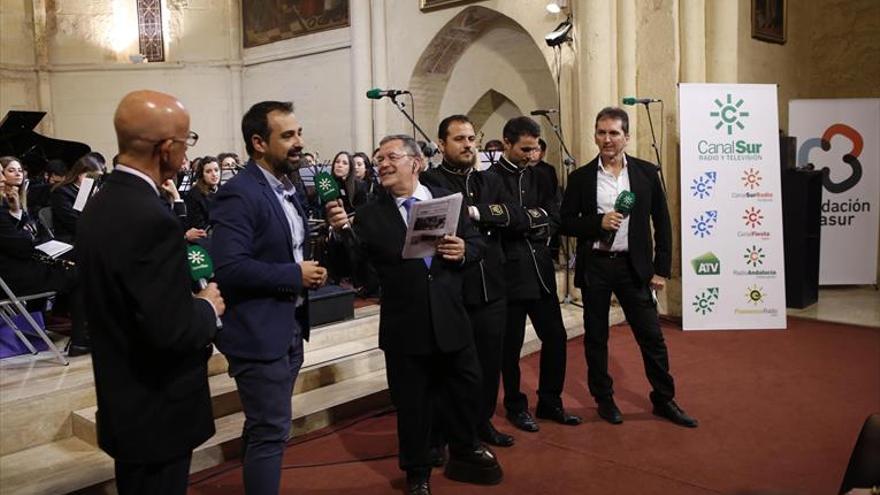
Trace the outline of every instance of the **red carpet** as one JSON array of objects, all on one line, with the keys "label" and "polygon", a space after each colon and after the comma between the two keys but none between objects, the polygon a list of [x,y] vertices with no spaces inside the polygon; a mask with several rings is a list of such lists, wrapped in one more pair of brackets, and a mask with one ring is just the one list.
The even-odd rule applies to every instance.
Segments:
[{"label": "red carpet", "polygon": [[[564,493],[671,494],[735,493],[740,494],[836,494],[851,451],[863,421],[870,413],[880,411],[880,329],[835,324],[790,318],[788,331],[683,332],[667,324],[664,329],[678,392],[678,402],[702,423],[696,430],[684,429],[652,416],[640,355],[627,325],[614,327],[609,348],[617,400],[626,422],[616,427],[597,419],[594,403],[586,390],[582,338],[570,341],[565,403],[568,409],[585,417],[585,423],[574,428],[541,421],[540,433],[515,432],[500,415],[494,422],[500,430],[516,434],[517,444],[510,449],[496,449],[506,474],[503,483],[493,487],[470,486],[445,479],[439,469],[434,471],[432,487],[435,494],[559,494]],[[394,414],[384,414],[295,442],[287,449],[281,493],[318,495],[343,493],[380,494],[401,492],[403,475],[397,468]],[[193,476],[189,494],[212,495],[243,493],[239,464],[232,462]],[[534,400],[538,359],[533,354],[522,361],[524,387]]]}]

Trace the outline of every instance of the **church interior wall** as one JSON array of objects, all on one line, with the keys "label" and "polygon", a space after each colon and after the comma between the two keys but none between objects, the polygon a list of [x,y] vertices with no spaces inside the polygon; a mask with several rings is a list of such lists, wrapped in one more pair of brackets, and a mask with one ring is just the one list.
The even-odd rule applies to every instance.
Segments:
[{"label": "church interior wall", "polygon": [[0,16],[0,119],[8,110],[25,110],[37,108],[37,78],[34,70],[35,64],[33,10],[31,0],[0,0],[0,8],[3,12]]},{"label": "church interior wall", "polygon": [[[502,94],[523,113],[527,114],[532,110],[542,108],[554,108],[556,103],[554,82],[542,54],[527,36],[519,29],[509,26],[499,26],[490,29],[465,51],[453,70],[440,105],[439,118],[456,113],[468,113],[480,97],[490,89]],[[490,139],[500,139],[503,125],[490,117],[480,129],[485,135],[484,143]],[[552,152],[556,139],[551,137],[552,132],[539,117],[538,122],[543,125],[542,133],[550,144]],[[431,123],[431,137],[436,133],[437,123]]]},{"label": "church interior wall", "polygon": [[[135,2],[124,0],[1,0],[0,109],[41,109],[49,112],[41,128],[47,135],[86,142],[109,157],[115,152],[111,115],[123,94],[135,88],[151,88],[177,94],[192,112],[192,128],[202,136],[191,156],[244,150],[238,128],[242,112],[261,99],[293,99],[304,128],[308,148],[320,151],[323,159],[354,145],[352,107],[368,88],[359,88],[365,79],[353,70],[352,28],[336,29],[246,49],[241,48],[240,0],[163,0],[166,38],[166,63],[130,64],[127,55],[137,53]],[[663,159],[672,212],[678,209],[677,85],[678,81],[779,83],[780,128],[787,129],[787,101],[798,97],[880,97],[880,4],[874,0],[788,0],[787,44],[774,44],[751,39],[751,1],[723,2],[712,0],[584,0],[571,3],[575,43],[563,47],[562,91],[563,129],[580,164],[595,156],[591,121],[597,110],[630,95],[658,97],[665,101]],[[387,88],[409,89],[419,61],[439,31],[464,10],[476,7],[494,10],[503,19],[485,30],[460,56],[428,113],[422,101],[416,101],[418,122],[434,138],[438,118],[449,113],[467,113],[491,89],[506,98],[481,119],[485,139],[500,137],[500,123],[515,109],[526,113],[535,108],[555,108],[554,53],[542,40],[565,16],[547,14],[539,0],[485,0],[423,13],[415,0],[385,0],[379,8],[374,2],[369,9],[371,49],[384,48],[384,63],[371,65],[367,80]],[[386,133],[410,131],[410,124],[385,100],[367,102],[374,128]],[[644,158],[654,158],[643,107],[629,107],[634,129],[631,151]],[[559,162],[551,137],[551,160]],[[673,299],[667,306],[680,307]]]},{"label": "church interior wall", "polygon": [[[320,160],[331,160],[338,150],[350,150],[352,145],[350,132],[351,84],[350,48],[342,48],[288,59],[246,66],[244,71],[243,86],[244,110],[261,100],[290,100],[294,102],[297,117],[303,126],[306,149],[320,152]],[[237,142],[242,138],[236,135]],[[373,150],[357,150],[369,152]]]}]

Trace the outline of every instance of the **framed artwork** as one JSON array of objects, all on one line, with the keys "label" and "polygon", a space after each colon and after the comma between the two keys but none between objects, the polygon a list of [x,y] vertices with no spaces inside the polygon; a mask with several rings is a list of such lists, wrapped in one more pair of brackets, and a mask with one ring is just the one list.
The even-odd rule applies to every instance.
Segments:
[{"label": "framed artwork", "polygon": [[249,48],[316,32],[345,27],[349,25],[349,0],[241,0],[244,48]]},{"label": "framed artwork", "polygon": [[786,40],[786,24],[787,20],[786,11],[786,0],[752,0],[752,8],[751,12],[752,24],[752,38],[764,41],[781,44],[785,44]]},{"label": "framed artwork", "polygon": [[420,0],[420,9],[423,11],[429,11],[453,6],[467,3],[471,3],[478,0]]}]

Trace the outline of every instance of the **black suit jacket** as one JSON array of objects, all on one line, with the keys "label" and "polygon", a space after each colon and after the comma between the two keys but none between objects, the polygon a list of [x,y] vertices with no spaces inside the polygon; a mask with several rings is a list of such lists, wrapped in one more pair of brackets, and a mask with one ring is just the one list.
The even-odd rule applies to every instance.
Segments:
[{"label": "black suit jacket", "polygon": [[93,349],[93,364],[98,405],[98,440],[100,447],[117,460],[144,463],[166,461],[186,454],[214,434],[214,426],[207,377],[207,360],[211,353],[209,345],[216,331],[215,315],[209,302],[192,297],[183,230],[178,220],[151,186],[141,178],[121,171],[110,174],[101,190],[88,203],[78,224],[77,254]]},{"label": "black suit jacket", "polygon": [[[352,240],[359,255],[368,258],[378,273],[382,289],[380,316],[379,345],[384,351],[410,355],[424,355],[439,351],[450,352],[462,349],[473,343],[473,334],[462,296],[462,274],[467,265],[479,260],[484,246],[480,233],[471,225],[463,203],[456,234],[466,242],[466,254],[464,263],[447,261],[435,256],[429,271],[422,259],[403,259],[401,255],[404,243],[406,228],[392,195],[386,194],[359,209],[354,224],[354,236]],[[435,198],[449,195],[449,191],[433,186],[426,186]]]},{"label": "black suit jacket", "polygon": [[210,224],[210,204],[213,200],[214,193],[204,194],[198,187],[193,186],[184,197],[186,208],[185,228],[207,229]]},{"label": "black suit jacket", "polygon": [[[671,273],[672,231],[667,203],[657,167],[649,162],[626,155],[631,190],[635,195],[636,201],[630,216],[628,231],[629,261],[640,282],[647,284],[654,274],[669,278]],[[596,196],[597,192],[598,156],[584,166],[577,169],[569,175],[567,187],[560,210],[562,234],[577,237],[577,251],[575,274],[575,286],[581,288],[589,282],[585,280],[585,263],[592,254],[592,245],[602,235],[601,221],[603,215],[598,213]],[[653,244],[651,238],[651,221],[654,228]]]}]

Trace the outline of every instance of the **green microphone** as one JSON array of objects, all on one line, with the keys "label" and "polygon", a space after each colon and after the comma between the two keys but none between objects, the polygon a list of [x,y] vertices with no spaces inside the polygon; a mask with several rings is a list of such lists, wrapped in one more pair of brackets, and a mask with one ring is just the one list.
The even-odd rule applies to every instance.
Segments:
[{"label": "green microphone", "polygon": [[[614,204],[614,211],[622,214],[624,218],[628,217],[632,210],[635,204],[636,198],[635,194],[633,192],[624,190],[619,194]],[[610,246],[613,245],[617,231],[605,231],[602,242]]]},{"label": "green microphone", "polygon": [[341,195],[338,185],[334,177],[329,173],[325,171],[322,171],[316,174],[314,181],[316,190],[320,199],[323,204],[337,200]]},{"label": "green microphone", "polygon": [[[201,245],[190,244],[187,249],[187,258],[190,270],[191,277],[198,285],[202,291],[208,286],[208,281],[213,275],[214,269],[212,260],[208,252]],[[222,321],[218,315],[216,322],[218,329],[222,328]]]},{"label": "green microphone", "polygon": [[[326,204],[332,201],[336,201],[342,196],[336,180],[332,175],[325,171],[322,171],[315,175],[315,188],[322,204]],[[340,231],[350,238],[351,230],[350,224],[346,223]],[[343,206],[340,202],[339,206]]]}]

